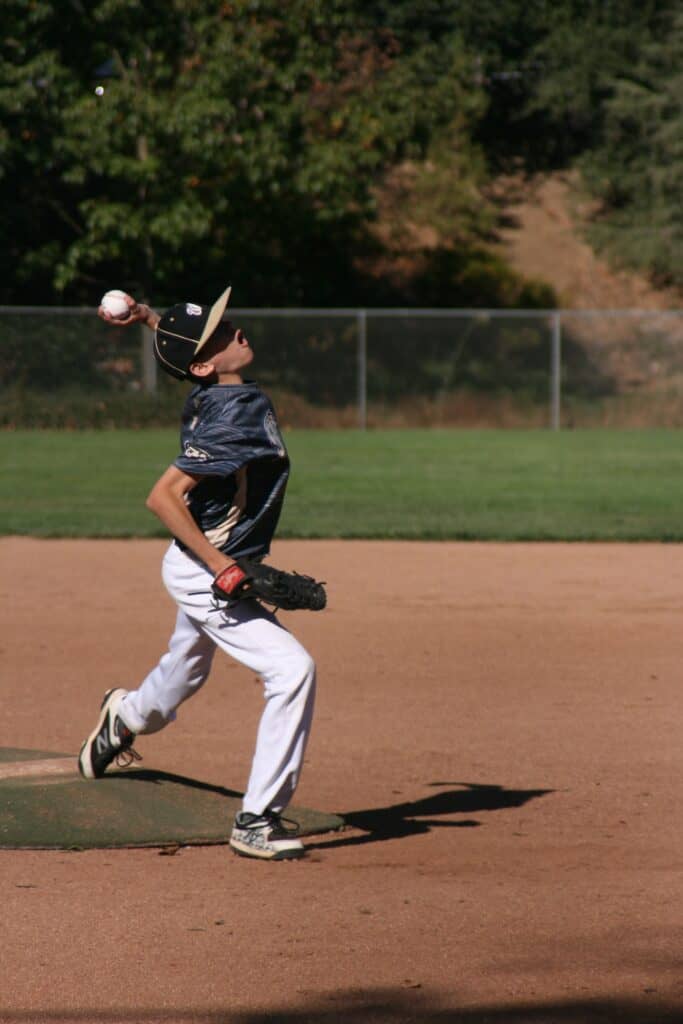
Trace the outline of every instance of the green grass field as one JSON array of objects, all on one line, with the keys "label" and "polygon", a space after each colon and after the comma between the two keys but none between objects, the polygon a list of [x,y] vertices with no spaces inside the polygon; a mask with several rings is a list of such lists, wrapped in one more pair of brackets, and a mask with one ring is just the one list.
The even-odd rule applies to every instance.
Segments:
[{"label": "green grass field", "polygon": [[[517,540],[683,540],[683,433],[672,431],[522,431],[399,430],[393,431],[292,431],[285,435],[294,468],[278,536],[312,537]],[[164,529],[143,505],[149,487],[176,455],[177,435],[173,430],[95,432],[14,431],[0,434],[0,534],[86,537],[165,536]]]}]

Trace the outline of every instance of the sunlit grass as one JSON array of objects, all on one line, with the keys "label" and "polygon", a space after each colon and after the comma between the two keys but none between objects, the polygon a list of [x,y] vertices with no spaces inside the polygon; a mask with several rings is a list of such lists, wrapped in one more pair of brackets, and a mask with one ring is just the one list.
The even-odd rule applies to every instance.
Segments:
[{"label": "sunlit grass", "polygon": [[[280,537],[322,537],[533,540],[540,539],[683,540],[683,436],[677,431],[546,431],[487,430],[297,431],[285,435],[292,460],[292,475],[279,532]],[[165,536],[164,528],[144,507],[145,494],[177,453],[177,434],[168,430],[137,431],[21,431],[0,433],[0,533],[45,536]]]}]

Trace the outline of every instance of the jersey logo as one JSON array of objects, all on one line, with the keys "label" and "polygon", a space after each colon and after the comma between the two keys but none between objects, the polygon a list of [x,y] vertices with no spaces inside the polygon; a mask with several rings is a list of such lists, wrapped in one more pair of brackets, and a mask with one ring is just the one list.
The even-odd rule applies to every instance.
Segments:
[{"label": "jersey logo", "polygon": [[267,436],[272,445],[278,449],[278,453],[282,458],[287,453],[273,412],[269,410],[264,417],[264,429]]},{"label": "jersey logo", "polygon": [[201,306],[193,303],[186,303],[186,313],[189,315],[196,316],[201,315],[203,311]]},{"label": "jersey logo", "polygon": [[188,442],[186,442],[184,446],[184,453],[186,457],[204,461],[208,460],[211,456],[206,451],[193,445]]}]

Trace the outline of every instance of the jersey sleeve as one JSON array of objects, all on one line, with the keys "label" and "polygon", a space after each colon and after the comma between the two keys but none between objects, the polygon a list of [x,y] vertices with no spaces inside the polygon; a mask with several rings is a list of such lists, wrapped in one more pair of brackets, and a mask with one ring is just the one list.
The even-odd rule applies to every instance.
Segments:
[{"label": "jersey sleeve", "polygon": [[182,471],[192,475],[207,476],[211,475],[226,476],[233,474],[255,457],[248,440],[238,429],[228,427],[224,424],[210,424],[181,439],[182,450],[173,464]]}]

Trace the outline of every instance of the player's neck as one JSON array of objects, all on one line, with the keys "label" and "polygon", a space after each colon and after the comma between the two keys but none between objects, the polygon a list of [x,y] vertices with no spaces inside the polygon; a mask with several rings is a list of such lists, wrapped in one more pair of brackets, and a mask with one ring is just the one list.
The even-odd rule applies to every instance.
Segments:
[{"label": "player's neck", "polygon": [[242,376],[238,373],[234,373],[219,373],[217,376],[217,383],[224,385],[240,385],[244,382]]}]

